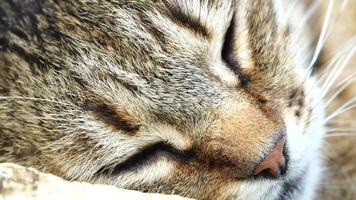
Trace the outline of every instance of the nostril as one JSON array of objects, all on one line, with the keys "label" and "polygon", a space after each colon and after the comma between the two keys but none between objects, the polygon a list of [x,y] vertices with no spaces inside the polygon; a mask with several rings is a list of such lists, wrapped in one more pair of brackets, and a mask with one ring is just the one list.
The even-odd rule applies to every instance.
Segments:
[{"label": "nostril", "polygon": [[276,143],[275,147],[273,149],[261,163],[257,166],[255,170],[254,175],[260,175],[270,177],[278,177],[284,175],[286,171],[286,159],[284,155],[283,155],[285,143],[285,137],[284,137]]},{"label": "nostril", "polygon": [[279,165],[273,168],[269,168],[262,170],[264,171],[258,172],[254,175],[259,176],[272,178],[276,178],[281,176],[285,174],[286,173],[286,169],[285,165]]}]

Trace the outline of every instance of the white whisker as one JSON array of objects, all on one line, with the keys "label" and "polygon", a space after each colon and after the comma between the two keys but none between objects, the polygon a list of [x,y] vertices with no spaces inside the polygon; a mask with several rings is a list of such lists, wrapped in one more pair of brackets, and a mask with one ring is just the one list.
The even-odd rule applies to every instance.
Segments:
[{"label": "white whisker", "polygon": [[341,48],[339,48],[335,51],[339,53],[337,53],[333,56],[331,60],[327,61],[328,64],[326,66],[323,70],[320,77],[319,76],[318,81],[324,80],[326,76],[326,75],[330,75],[330,71],[335,68],[335,63],[343,56],[347,54],[347,52],[350,52],[352,48],[356,43],[356,37],[354,37],[347,40],[344,44],[340,45],[343,47]]},{"label": "white whisker", "polygon": [[[321,75],[313,85],[311,88],[310,87],[306,93],[306,96],[310,95],[310,94],[313,90],[314,87],[319,86],[325,85],[326,80],[330,79],[331,78],[334,71],[337,70],[337,67],[341,61],[344,56],[349,52],[350,52],[353,45],[350,45],[354,42],[356,42],[356,37],[347,41],[346,45],[341,48],[338,50],[337,51],[338,53],[334,56],[332,58],[328,63],[326,67],[324,68],[322,73],[320,73]],[[319,103],[325,97],[321,96],[320,96]]]},{"label": "white whisker", "polygon": [[328,128],[327,133],[356,133],[356,128],[331,128],[333,129],[329,129]]},{"label": "white whisker", "polygon": [[352,57],[356,50],[356,46],[353,46],[353,47],[347,55],[345,55],[345,59],[341,63],[336,69],[337,69],[335,73],[329,74],[331,75],[322,87],[322,95],[320,96],[324,97],[327,94],[330,89],[332,85],[340,75],[345,67],[346,67],[348,63]]},{"label": "white whisker", "polygon": [[338,134],[329,134],[324,136],[324,138],[337,137],[346,137],[349,136],[347,137],[351,136],[355,137],[356,135],[356,133],[342,133]]},{"label": "white whisker", "polygon": [[[323,86],[325,86],[329,79],[330,80],[332,77],[332,73],[333,75],[336,69],[337,71],[337,67],[335,66],[338,66],[342,59],[345,55],[341,54],[339,55],[334,57],[327,67],[324,73],[317,81],[314,86],[316,85],[320,86],[320,87],[323,94]],[[324,96],[325,95],[321,95],[318,101],[320,102],[323,100]],[[309,95],[313,88],[312,88],[308,91],[307,95]],[[329,66],[333,66],[332,68]],[[321,83],[322,82],[324,83]]]},{"label": "white whisker", "polygon": [[328,30],[330,23],[330,21],[334,5],[334,0],[329,0],[328,6],[324,21],[322,27],[321,33],[320,33],[318,41],[310,64],[308,68],[307,67],[308,71],[311,70],[315,63],[319,57],[321,51],[324,46],[327,39],[327,37],[329,34]]},{"label": "white whisker", "polygon": [[76,123],[85,122],[85,119],[77,118],[75,118],[69,119],[68,116],[65,118],[47,117],[47,116],[45,117],[33,117],[36,119],[46,121],[59,121],[74,122]]},{"label": "white whisker", "polygon": [[[338,95],[354,82],[356,79],[356,77],[352,77],[352,79],[347,80],[329,99],[324,105],[325,109],[326,108],[338,97]],[[355,75],[355,73],[352,74]]]},{"label": "white whisker", "polygon": [[353,80],[356,76],[356,71],[352,73],[345,78],[340,83],[336,85],[336,87],[340,87],[346,83],[344,82],[348,82],[351,78]]},{"label": "white whisker", "polygon": [[335,111],[331,114],[324,120],[324,124],[326,123],[335,117],[351,109],[356,107],[355,101],[356,103],[356,97],[354,97],[350,99],[341,106]]},{"label": "white whisker", "polygon": [[57,101],[48,99],[37,98],[31,97],[12,96],[0,96],[0,100],[24,100],[37,101],[41,101],[53,103],[60,104],[62,105],[75,107],[75,105],[69,104],[62,102]]}]

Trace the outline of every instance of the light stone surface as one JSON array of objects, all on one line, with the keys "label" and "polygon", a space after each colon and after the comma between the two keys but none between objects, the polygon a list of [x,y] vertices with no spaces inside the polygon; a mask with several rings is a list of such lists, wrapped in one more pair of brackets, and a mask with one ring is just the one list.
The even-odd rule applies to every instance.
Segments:
[{"label": "light stone surface", "polygon": [[150,194],[134,191],[119,189],[113,186],[89,184],[90,183],[74,182],[69,182],[50,174],[41,173],[34,169],[30,168],[26,168],[18,165],[7,163],[0,163],[0,200],[69,200],[77,200],[79,199],[94,200],[106,199],[104,200],[115,199],[133,199],[138,200],[142,199],[153,200],[182,200],[187,199],[178,196],[157,194]]}]

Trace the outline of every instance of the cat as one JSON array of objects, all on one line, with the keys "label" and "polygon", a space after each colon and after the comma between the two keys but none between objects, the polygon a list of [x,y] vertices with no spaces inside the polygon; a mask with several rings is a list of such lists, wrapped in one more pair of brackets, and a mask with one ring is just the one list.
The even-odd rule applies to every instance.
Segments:
[{"label": "cat", "polygon": [[313,46],[314,36],[307,22],[306,8],[302,1],[270,0],[154,0],[0,0],[0,162],[10,162],[32,167],[72,180],[113,185],[120,188],[177,195],[199,199],[313,199],[323,171],[323,163],[320,152],[325,132],[323,95],[314,72],[314,67],[317,63]]}]

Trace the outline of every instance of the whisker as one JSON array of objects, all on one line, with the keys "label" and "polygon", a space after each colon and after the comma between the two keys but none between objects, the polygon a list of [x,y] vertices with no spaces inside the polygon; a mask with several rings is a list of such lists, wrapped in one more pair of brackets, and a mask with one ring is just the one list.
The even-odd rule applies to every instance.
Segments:
[{"label": "whisker", "polygon": [[339,87],[343,85],[343,84],[351,79],[353,80],[356,76],[356,71],[354,72],[353,72],[345,78],[344,77],[344,81],[343,79],[338,85],[337,83],[336,87]]},{"label": "whisker", "polygon": [[[335,100],[340,93],[355,80],[353,80],[354,79],[351,75],[350,77],[352,77],[352,80],[347,80],[348,78],[346,80],[346,83],[343,83],[343,84],[335,94],[324,104],[324,108],[327,108],[333,100]],[[346,112],[346,110],[344,111],[340,110],[337,110],[331,115],[335,114],[335,116],[328,116],[331,117],[327,119],[323,122],[326,123],[330,120],[337,115],[342,114],[344,112]],[[320,95],[320,97],[316,99],[317,103],[318,104],[322,102],[325,97],[328,93],[322,90],[322,95]],[[331,79],[333,74],[332,72],[336,70],[338,65],[334,65],[333,68],[329,74],[328,79]],[[339,62],[340,62],[342,57],[340,57],[336,59],[334,57],[328,67],[335,63],[336,61]],[[307,96],[311,94],[312,89],[309,89],[308,93],[305,95]],[[323,84],[322,88],[325,87],[326,83],[331,82],[327,81]],[[314,118],[312,118],[308,121],[310,121],[314,120]],[[311,87],[313,87],[318,84],[315,84]],[[345,56],[349,55],[348,53],[347,55],[343,55]],[[342,112],[340,113],[338,114],[338,112]],[[344,82],[345,82],[345,81],[341,81]],[[341,82],[340,84],[342,84]],[[320,82],[320,79],[319,80]]]},{"label": "whisker", "polygon": [[68,118],[68,115],[66,118],[62,118],[50,117],[33,117],[36,119],[46,121],[61,121],[74,122],[78,122],[78,123],[86,121],[84,120],[86,119],[78,118]]},{"label": "whisker", "polygon": [[324,105],[325,109],[326,108],[337,98],[340,93],[344,91],[347,87],[354,83],[356,79],[356,77],[354,76],[356,73],[351,74],[353,75],[352,79],[349,79],[345,82],[343,84],[333,95],[334,96],[330,97]]},{"label": "whisker", "polygon": [[70,104],[58,101],[47,99],[37,98],[33,97],[29,97],[13,96],[0,96],[0,100],[23,100],[38,101],[42,101],[47,102],[54,103],[62,105],[76,107],[75,105]]},{"label": "whisker", "polygon": [[326,123],[335,117],[347,111],[356,107],[355,101],[356,103],[356,97],[354,97],[352,98],[347,101],[342,105],[335,111],[326,118],[323,123],[324,124]]},{"label": "whisker", "polygon": [[307,67],[308,71],[311,70],[314,65],[319,57],[321,51],[324,46],[326,41],[329,34],[328,27],[329,29],[330,21],[334,5],[334,0],[329,0],[328,6],[325,17],[322,27],[321,33],[320,33],[318,41],[310,64],[308,68]]},{"label": "whisker", "polygon": [[356,133],[356,128],[331,128],[333,129],[329,129],[328,128],[327,133]]},{"label": "whisker", "polygon": [[352,57],[356,50],[356,46],[353,46],[353,47],[350,51],[346,56],[342,63],[338,67],[335,73],[336,74],[329,74],[332,75],[325,83],[322,87],[322,95],[320,96],[325,97],[326,93],[327,94],[330,89],[332,85],[340,75],[344,68],[345,68]]},{"label": "whisker", "polygon": [[[350,40],[353,41],[351,42],[356,41],[356,37],[351,39],[350,39],[345,46],[339,50],[338,49],[338,53],[334,56],[333,56],[331,60],[329,60],[327,65],[321,74],[321,75],[317,80],[312,86],[311,89],[310,87],[306,93],[306,96],[310,95],[310,94],[316,86],[323,85],[325,85],[326,80],[330,79],[334,73],[333,73],[337,68],[337,67],[343,58],[344,57],[345,57],[348,52],[350,52],[353,45],[350,45]],[[321,96],[319,101],[323,100],[323,96]]]},{"label": "whisker", "polygon": [[340,137],[351,137],[349,136],[354,137],[356,136],[356,132],[354,133],[347,133],[333,134],[328,134],[323,137],[325,138]]},{"label": "whisker", "polygon": [[347,54],[348,51],[349,53],[356,42],[356,37],[353,37],[346,41],[344,45],[340,45],[343,47],[336,50],[339,53],[337,53],[331,58],[332,59],[327,61],[328,64],[326,66],[322,71],[321,75],[318,79],[318,82],[323,81],[325,81],[325,77],[328,75],[330,75],[331,70],[335,68],[335,65],[339,59],[343,56]]},{"label": "whisker", "polygon": [[[336,67],[343,57],[344,56],[345,56],[344,54],[340,54],[340,55],[335,56],[332,60],[328,65],[325,70],[323,74],[309,90],[306,96],[310,95],[310,94],[313,90],[315,86],[324,85],[325,85],[326,80],[330,79],[333,72],[337,69]],[[318,102],[319,100],[319,102],[323,100],[323,96],[320,96]],[[325,83],[320,83],[323,82]],[[332,65],[332,69],[331,67]]]},{"label": "whisker", "polygon": [[[342,49],[346,49],[350,48],[350,46],[354,46],[355,42],[356,37],[354,37],[350,39],[350,41],[345,42],[345,45],[341,45],[341,46],[345,48]],[[305,76],[305,80],[303,82],[308,78],[310,77],[313,71],[312,69],[313,65],[312,63],[307,69],[307,72]],[[342,12],[344,8],[340,8],[339,12],[337,12],[336,20],[329,26],[333,27],[336,22],[338,22],[340,15]],[[331,74],[329,73],[328,73],[330,66],[332,66],[334,65],[330,63],[323,71],[323,76],[324,78],[327,74]],[[340,56],[345,51],[336,51],[339,52],[337,55],[333,57],[334,62],[339,59],[334,59]],[[329,31],[325,38],[324,44],[324,46],[328,38],[331,31]],[[331,7],[332,2],[329,1],[328,9],[329,8]],[[326,20],[326,19],[324,19],[323,29],[325,26],[324,27]],[[315,54],[314,52],[314,56],[317,61],[318,56],[315,57]],[[316,84],[314,84],[310,90],[312,90],[313,86],[314,88]],[[320,40],[320,35],[319,38],[318,44],[319,44]],[[320,81],[320,77],[318,81],[317,80],[318,84]],[[347,48],[344,47],[346,45]],[[330,30],[332,29],[330,28],[329,28]],[[348,2],[343,2],[346,3]],[[328,12],[326,15],[327,16]],[[314,63],[315,64],[316,61]],[[308,91],[307,93],[309,93]],[[350,44],[351,42],[351,45]],[[320,50],[321,52],[321,49]],[[320,52],[319,53],[320,55]]]}]

